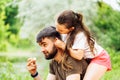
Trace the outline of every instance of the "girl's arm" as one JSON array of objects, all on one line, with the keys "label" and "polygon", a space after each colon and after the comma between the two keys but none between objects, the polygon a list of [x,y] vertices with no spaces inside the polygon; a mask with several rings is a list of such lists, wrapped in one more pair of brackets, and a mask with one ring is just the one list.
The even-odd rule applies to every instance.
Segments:
[{"label": "girl's arm", "polygon": [[78,60],[81,60],[83,58],[84,54],[84,50],[80,49],[74,49],[70,48],[69,51],[70,56]]},{"label": "girl's arm", "polygon": [[76,59],[80,60],[84,57],[85,51],[85,49],[88,44],[87,43],[87,39],[84,33],[82,32],[80,33],[78,33],[75,38],[74,43],[70,49],[69,48],[69,52],[70,56]]},{"label": "girl's arm", "polygon": [[[81,60],[82,59],[84,54],[84,50],[80,49],[74,49],[70,48],[69,51],[70,52],[70,56],[78,60]],[[58,48],[62,49],[64,51],[65,50],[65,46],[66,46],[64,42],[63,41],[58,39],[57,37],[55,41],[55,46]]]}]

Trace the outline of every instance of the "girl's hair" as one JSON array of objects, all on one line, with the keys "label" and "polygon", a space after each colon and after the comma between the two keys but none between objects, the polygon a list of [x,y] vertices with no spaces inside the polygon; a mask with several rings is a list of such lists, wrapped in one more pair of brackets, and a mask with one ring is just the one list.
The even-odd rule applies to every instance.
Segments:
[{"label": "girl's hair", "polygon": [[66,46],[66,50],[68,53],[68,50],[71,46],[72,48],[73,42],[74,44],[75,36],[80,32],[84,32],[85,36],[86,34],[88,45],[89,43],[90,51],[91,49],[92,53],[95,53],[93,52],[94,46],[94,39],[91,35],[90,31],[89,30],[83,23],[83,18],[82,14],[76,13],[71,10],[68,10],[64,11],[58,16],[57,21],[59,24],[63,24],[66,25],[66,26],[69,30],[71,27],[75,27],[74,28],[73,32],[72,30],[69,37],[67,40]]}]

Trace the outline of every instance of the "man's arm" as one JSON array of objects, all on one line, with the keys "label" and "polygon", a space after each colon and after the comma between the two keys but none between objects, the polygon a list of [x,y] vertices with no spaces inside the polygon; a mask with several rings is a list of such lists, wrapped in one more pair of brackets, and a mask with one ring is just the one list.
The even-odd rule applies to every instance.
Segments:
[{"label": "man's arm", "polygon": [[[33,77],[34,79],[35,80],[42,80],[42,79],[38,73],[37,74],[37,70],[36,59],[34,58],[29,58],[27,61],[27,68],[31,75],[32,76],[35,76]],[[51,74],[50,72],[47,77],[47,80],[56,80],[56,79],[55,75]]]},{"label": "man's arm", "polygon": [[[55,75],[54,75],[50,73],[49,73],[46,80],[56,80],[56,79]],[[34,80],[43,80],[39,77],[41,76],[39,75],[35,77]]]},{"label": "man's arm", "polygon": [[41,76],[39,75],[35,77],[34,80],[43,80],[39,77]]},{"label": "man's arm", "polygon": [[29,58],[27,61],[27,68],[31,75],[34,79],[35,80],[43,80],[39,77],[41,76],[37,73],[37,69],[36,60],[35,58]]},{"label": "man's arm", "polygon": [[80,80],[80,74],[72,74],[68,76],[67,76],[66,80]]}]

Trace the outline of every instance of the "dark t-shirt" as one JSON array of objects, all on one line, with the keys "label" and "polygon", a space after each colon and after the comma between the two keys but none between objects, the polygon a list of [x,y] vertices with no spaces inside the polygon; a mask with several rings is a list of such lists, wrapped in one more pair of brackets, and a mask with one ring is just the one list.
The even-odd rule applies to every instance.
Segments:
[{"label": "dark t-shirt", "polygon": [[72,67],[73,68],[67,71],[63,70],[61,64],[62,63],[59,63],[54,60],[51,61],[50,66],[50,73],[55,75],[56,76],[56,80],[66,80],[66,77],[72,74],[80,74],[81,79],[79,80],[83,80],[84,75],[86,71],[86,69],[88,65],[86,61],[84,59],[80,60],[73,59],[72,57],[68,57],[68,59],[66,60],[70,61],[70,64]]}]

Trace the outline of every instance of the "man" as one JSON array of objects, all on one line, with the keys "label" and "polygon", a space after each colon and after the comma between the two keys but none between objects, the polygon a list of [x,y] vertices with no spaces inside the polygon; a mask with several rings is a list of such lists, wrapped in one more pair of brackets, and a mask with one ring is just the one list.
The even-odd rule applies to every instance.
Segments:
[{"label": "man", "polygon": [[[60,49],[55,47],[56,38],[57,39],[61,39],[61,38],[60,34],[56,31],[55,27],[49,26],[51,27],[44,28],[42,31],[41,30],[37,36],[37,43],[41,46],[41,50],[43,53],[46,59],[52,59],[50,63],[49,72],[47,78],[47,80],[82,80],[83,77],[85,73],[87,67],[87,63],[86,61],[82,59],[83,60],[78,60],[74,59],[71,57],[66,53]],[[31,75],[34,79],[35,80],[42,80],[40,76],[39,76],[37,71],[36,60],[31,58],[29,58],[27,64],[27,68]]]}]

